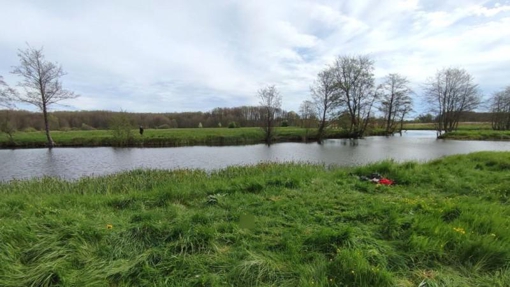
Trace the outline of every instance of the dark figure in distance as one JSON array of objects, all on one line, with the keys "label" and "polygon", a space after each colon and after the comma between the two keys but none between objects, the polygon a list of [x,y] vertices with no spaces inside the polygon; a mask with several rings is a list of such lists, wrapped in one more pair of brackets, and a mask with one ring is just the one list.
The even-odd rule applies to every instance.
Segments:
[{"label": "dark figure in distance", "polygon": [[139,128],[139,132],[142,137],[143,135],[144,130],[143,126],[140,126]]}]

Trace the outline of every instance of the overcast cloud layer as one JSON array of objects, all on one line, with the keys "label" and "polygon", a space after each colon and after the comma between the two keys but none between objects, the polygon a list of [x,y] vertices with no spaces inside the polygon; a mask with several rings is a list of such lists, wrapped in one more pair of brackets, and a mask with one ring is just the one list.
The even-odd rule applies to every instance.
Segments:
[{"label": "overcast cloud layer", "polygon": [[309,88],[319,71],[333,62],[337,55],[369,54],[376,62],[375,74],[379,81],[387,73],[400,73],[410,79],[419,96],[419,85],[441,68],[450,66],[464,68],[474,76],[484,94],[489,94],[510,84],[510,1],[441,0],[341,1],[272,0],[236,1],[225,0],[149,1],[50,1],[20,1],[0,0],[0,73],[10,85],[15,85],[18,79],[9,73],[13,66],[18,64],[17,49],[26,47],[26,42],[35,47],[43,46],[47,59],[61,63],[68,74],[63,78],[64,86],[80,94],[80,98],[66,102],[69,106],[56,109],[91,110],[124,110],[138,112],[206,111],[215,108],[257,104],[256,91],[267,84],[275,84],[283,96],[283,109],[297,111],[301,102],[309,98]]}]

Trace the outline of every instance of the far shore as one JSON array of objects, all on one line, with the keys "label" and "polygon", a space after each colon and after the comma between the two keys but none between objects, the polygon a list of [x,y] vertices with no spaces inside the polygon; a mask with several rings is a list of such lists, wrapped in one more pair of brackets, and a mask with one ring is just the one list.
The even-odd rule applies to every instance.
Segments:
[{"label": "far shore", "polygon": [[[57,147],[172,147],[206,145],[213,146],[243,145],[264,143],[264,135],[261,129],[256,127],[248,128],[194,128],[172,129],[146,129],[141,136],[137,130],[132,130],[131,139],[121,142],[115,139],[109,130],[52,131],[51,135]],[[501,140],[506,141],[510,140],[510,131],[497,131],[490,129],[490,125],[477,123],[462,123],[457,131],[444,134],[438,137],[442,139],[465,140]],[[45,133],[41,131],[33,132],[15,132],[11,141],[5,134],[0,137],[0,149],[31,148],[42,148],[47,147]],[[276,129],[276,136],[273,142],[317,142],[317,130],[297,127],[281,127]],[[344,129],[328,129],[323,139],[349,139],[349,133]],[[404,125],[403,131],[412,130],[434,130],[433,124],[419,124],[414,123]],[[381,129],[373,129],[366,132],[365,136],[384,136],[385,132]],[[397,131],[394,136],[399,136]]]}]

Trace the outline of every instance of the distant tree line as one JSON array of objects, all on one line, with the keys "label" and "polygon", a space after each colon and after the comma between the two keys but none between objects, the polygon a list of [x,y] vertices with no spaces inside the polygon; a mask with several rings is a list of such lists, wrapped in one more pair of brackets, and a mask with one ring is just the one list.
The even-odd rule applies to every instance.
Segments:
[{"label": "distant tree line", "polygon": [[[145,128],[159,129],[180,128],[197,128],[201,123],[203,128],[218,127],[259,127],[263,118],[263,108],[256,106],[241,106],[243,107],[223,108],[216,108],[208,112],[155,113],[125,113],[130,125],[134,127],[141,125]],[[48,122],[51,130],[60,130],[62,131],[71,130],[109,129],[111,123],[115,116],[124,112],[102,111],[55,111],[48,113]],[[9,112],[9,120],[14,129],[19,131],[32,130],[44,130],[43,114],[40,112],[33,112],[21,110],[0,110],[0,118],[5,117]],[[275,126],[287,125],[298,126],[300,118],[295,112],[288,112],[280,109],[275,111]]]},{"label": "distant tree line", "polygon": [[[235,123],[234,127],[259,127],[261,119],[257,112],[249,113],[239,112],[243,110],[250,110],[254,111],[261,108],[244,106],[229,108],[216,108],[208,112],[157,113],[125,113],[130,125],[134,127],[141,125],[145,128],[156,129],[183,128],[197,128],[201,122],[204,128],[219,127],[228,128],[230,123]],[[102,111],[56,111],[47,113],[50,129],[64,131],[73,130],[110,129],[111,121],[122,112]],[[310,129],[319,127],[321,123],[319,122],[315,112],[315,107],[311,101],[305,101],[300,108],[300,113],[283,111],[278,111],[276,126],[296,126]],[[8,116],[10,124],[15,131],[40,131],[44,130],[43,116],[41,112],[34,112],[22,110],[0,110],[0,123]],[[485,122],[490,123],[496,115],[489,112],[463,112],[460,117],[460,122]],[[407,120],[404,122],[432,123],[436,120],[434,115],[427,113],[418,116],[412,120]],[[369,118],[370,127],[384,128],[386,118],[381,116],[377,117]],[[347,126],[349,120],[346,116],[331,120],[327,124],[332,125]]]}]

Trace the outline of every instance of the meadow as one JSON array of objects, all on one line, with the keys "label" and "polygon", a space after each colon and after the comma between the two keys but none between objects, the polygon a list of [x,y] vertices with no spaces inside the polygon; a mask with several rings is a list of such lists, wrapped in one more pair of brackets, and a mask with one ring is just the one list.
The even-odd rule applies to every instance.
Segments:
[{"label": "meadow", "polygon": [[[264,142],[264,134],[261,128],[254,127],[246,128],[190,128],[168,129],[146,129],[142,137],[137,129],[131,130],[132,139],[120,141],[115,138],[110,130],[85,130],[51,131],[51,135],[57,147],[87,147],[110,146],[159,147],[170,147],[204,145],[232,145],[255,144]],[[510,131],[495,131],[491,129],[490,123],[460,123],[457,131],[445,134],[441,138],[445,139],[468,140],[510,140]],[[5,134],[0,134],[0,148],[35,148],[46,147],[46,137],[44,132],[40,131],[14,132],[12,140]],[[317,129],[313,128],[308,129],[297,127],[277,127],[274,142],[305,142],[316,141]],[[434,130],[434,123],[406,123],[403,130]],[[324,138],[349,138],[348,131],[341,129],[327,129]],[[374,128],[366,131],[366,136],[380,136],[385,134],[382,128]]]},{"label": "meadow", "polygon": [[[492,130],[492,128],[491,123],[487,122],[460,122],[458,126],[458,130],[464,131],[475,130]],[[435,130],[435,124],[433,123],[405,123],[403,129],[406,130]]]},{"label": "meadow", "polygon": [[[96,178],[85,178],[75,181],[47,178],[0,183],[0,286],[380,286],[458,286],[510,286],[510,152],[481,152],[443,158],[425,163],[385,161],[365,166],[346,168],[306,164],[278,164],[262,163],[255,166],[231,167],[209,173],[199,170],[138,170]],[[387,186],[361,181],[359,176],[377,172],[395,181],[395,185]]]}]

